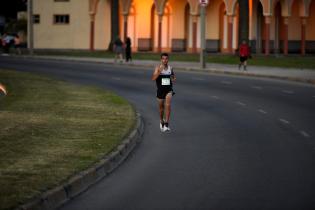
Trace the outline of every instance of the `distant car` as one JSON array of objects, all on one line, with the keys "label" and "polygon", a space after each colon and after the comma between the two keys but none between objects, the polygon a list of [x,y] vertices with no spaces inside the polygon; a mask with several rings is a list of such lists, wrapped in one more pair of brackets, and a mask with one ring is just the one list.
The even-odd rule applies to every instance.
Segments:
[{"label": "distant car", "polygon": [[3,53],[6,54],[8,54],[10,50],[11,47],[14,46],[14,36],[10,34],[7,34],[3,35],[1,39],[1,43],[0,44],[3,49]]},{"label": "distant car", "polygon": [[3,39],[7,44],[12,45],[14,44],[14,35],[11,35],[9,34],[4,37],[3,38]]}]

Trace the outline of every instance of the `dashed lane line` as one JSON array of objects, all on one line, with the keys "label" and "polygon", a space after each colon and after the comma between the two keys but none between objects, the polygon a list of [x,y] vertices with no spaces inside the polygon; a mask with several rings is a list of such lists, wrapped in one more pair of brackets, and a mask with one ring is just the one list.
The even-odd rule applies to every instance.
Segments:
[{"label": "dashed lane line", "polygon": [[122,79],[119,77],[112,77],[113,80],[117,80],[120,81]]},{"label": "dashed lane line", "polygon": [[280,118],[279,121],[285,124],[290,124],[290,122],[284,119]]},{"label": "dashed lane line", "polygon": [[211,96],[211,98],[219,100],[218,99],[220,98],[217,96]]},{"label": "dashed lane line", "polygon": [[192,80],[202,81],[206,81],[204,80],[206,79],[202,78],[193,77]]},{"label": "dashed lane line", "polygon": [[236,103],[241,106],[246,106],[246,104],[242,102],[238,101]]},{"label": "dashed lane line", "polygon": [[230,85],[233,83],[229,81],[224,81],[226,80],[220,82],[223,84]]},{"label": "dashed lane line", "polygon": [[309,138],[310,136],[308,133],[302,130],[301,129],[300,134],[306,138]]},{"label": "dashed lane line", "polygon": [[286,90],[282,90],[283,93],[290,94],[294,94],[294,91]]},{"label": "dashed lane line", "polygon": [[262,87],[258,86],[252,86],[251,88],[259,90],[262,90]]},{"label": "dashed lane line", "polygon": [[261,109],[258,110],[258,111],[263,114],[267,114],[267,112],[265,110]]}]

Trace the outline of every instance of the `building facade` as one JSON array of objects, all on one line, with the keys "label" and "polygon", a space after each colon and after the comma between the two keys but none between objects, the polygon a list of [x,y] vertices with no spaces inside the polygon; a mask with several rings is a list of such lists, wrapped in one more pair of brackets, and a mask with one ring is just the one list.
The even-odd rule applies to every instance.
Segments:
[{"label": "building facade", "polygon": [[[199,0],[33,0],[34,44],[34,49],[74,49],[97,50],[106,50],[114,38],[113,31],[115,27],[118,35],[123,39],[127,36],[131,38],[133,51],[152,51],[157,52],[161,51],[174,52],[198,52],[200,48],[200,11]],[[292,53],[315,53],[315,0],[209,0],[206,10],[206,52],[233,53],[238,47],[240,35],[240,29],[245,27],[246,37],[249,41],[253,52],[266,54],[275,53],[281,53],[285,54]],[[245,7],[240,4],[246,2]],[[245,21],[240,19],[245,16]]]}]

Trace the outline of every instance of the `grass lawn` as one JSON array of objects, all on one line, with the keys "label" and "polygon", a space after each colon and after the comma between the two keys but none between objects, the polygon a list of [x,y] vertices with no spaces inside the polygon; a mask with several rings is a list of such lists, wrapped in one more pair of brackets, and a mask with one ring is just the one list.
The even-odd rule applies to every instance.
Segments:
[{"label": "grass lawn", "polygon": [[[277,67],[309,69],[315,69],[315,56],[302,56],[298,55],[282,56],[269,56],[257,55],[253,54],[253,59],[249,59],[249,65],[251,65]],[[113,52],[103,51],[96,51],[92,52],[86,51],[56,51],[50,50],[48,51],[37,51],[37,55],[47,55],[70,56],[84,57],[107,58],[113,58],[114,56]],[[239,58],[235,55],[227,55],[211,54],[206,55],[206,61],[209,63],[235,64],[239,64]],[[184,61],[199,62],[199,54],[177,53],[170,53],[171,57],[170,56],[171,61]],[[145,53],[133,53],[133,59],[138,60],[159,60],[159,53],[153,53],[147,52]]]},{"label": "grass lawn", "polygon": [[64,181],[72,175],[86,168],[114,149],[129,132],[135,122],[135,113],[131,105],[125,100],[110,92],[96,88],[70,84],[43,76],[12,71],[0,70],[0,82],[6,86],[8,91],[7,97],[0,92],[0,209],[10,209],[32,197]]}]

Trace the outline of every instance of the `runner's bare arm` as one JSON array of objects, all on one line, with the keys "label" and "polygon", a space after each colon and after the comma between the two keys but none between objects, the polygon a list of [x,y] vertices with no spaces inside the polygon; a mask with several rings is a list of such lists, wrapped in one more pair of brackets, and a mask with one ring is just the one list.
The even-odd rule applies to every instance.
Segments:
[{"label": "runner's bare arm", "polygon": [[171,78],[172,82],[175,82],[176,80],[175,74],[172,68],[172,73]]},{"label": "runner's bare arm", "polygon": [[161,65],[156,67],[152,76],[152,80],[156,80],[159,76],[162,70]]}]

